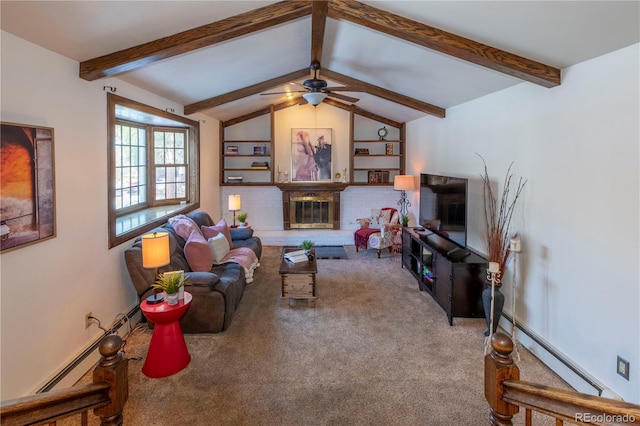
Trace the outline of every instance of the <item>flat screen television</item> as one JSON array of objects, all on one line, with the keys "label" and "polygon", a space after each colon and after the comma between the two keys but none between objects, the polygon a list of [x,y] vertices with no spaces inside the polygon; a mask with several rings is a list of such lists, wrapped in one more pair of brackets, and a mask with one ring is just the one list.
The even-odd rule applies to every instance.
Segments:
[{"label": "flat screen television", "polygon": [[466,249],[467,229],[467,195],[468,179],[463,178],[422,173],[420,177],[420,195],[419,224],[424,227],[455,242]]}]

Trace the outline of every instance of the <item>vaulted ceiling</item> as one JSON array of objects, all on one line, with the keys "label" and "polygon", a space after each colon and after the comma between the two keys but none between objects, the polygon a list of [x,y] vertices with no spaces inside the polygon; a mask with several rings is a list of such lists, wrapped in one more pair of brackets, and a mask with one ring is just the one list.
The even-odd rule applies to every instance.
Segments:
[{"label": "vaulted ceiling", "polygon": [[[505,2],[411,1],[372,1],[360,2],[345,0],[315,1],[121,1],[1,1],[2,30],[78,61],[80,79],[109,82],[115,77],[182,104],[186,115],[200,112],[223,121],[265,109],[271,104],[289,108],[300,94],[260,95],[266,92],[294,92],[300,90],[298,83],[309,77],[309,65],[313,60],[321,63],[320,77],[328,81],[330,86],[356,86],[360,92],[339,92],[360,99],[356,107],[403,123],[427,115],[446,117],[446,109],[517,84],[533,84],[541,90],[551,90],[563,82],[561,69],[640,41],[640,3],[636,1]],[[324,102],[346,109],[349,104],[329,99]],[[307,104],[297,108],[314,108]]]}]

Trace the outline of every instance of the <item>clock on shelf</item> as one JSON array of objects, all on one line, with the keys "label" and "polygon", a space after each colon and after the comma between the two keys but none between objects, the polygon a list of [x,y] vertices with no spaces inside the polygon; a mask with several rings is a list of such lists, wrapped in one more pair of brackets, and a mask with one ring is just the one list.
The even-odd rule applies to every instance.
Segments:
[{"label": "clock on shelf", "polygon": [[385,129],[387,128],[383,126],[382,128],[378,129],[378,132],[379,140],[384,140],[388,134],[388,129]]}]

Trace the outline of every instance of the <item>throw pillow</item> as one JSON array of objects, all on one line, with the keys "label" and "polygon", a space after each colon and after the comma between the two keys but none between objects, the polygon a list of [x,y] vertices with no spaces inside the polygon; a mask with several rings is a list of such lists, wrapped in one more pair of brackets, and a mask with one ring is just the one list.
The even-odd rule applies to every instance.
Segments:
[{"label": "throw pillow", "polygon": [[210,271],[213,265],[213,255],[209,246],[206,240],[199,231],[193,231],[188,238],[184,247],[184,251],[185,257],[192,271],[197,272],[206,272]]},{"label": "throw pillow", "polygon": [[216,225],[210,226],[204,226],[201,228],[203,235],[207,240],[212,237],[216,236],[219,232],[220,233],[224,234],[227,239],[229,243],[230,248],[234,248],[233,243],[230,233],[230,229],[227,224],[223,217]]},{"label": "throw pillow", "polygon": [[378,227],[381,225],[389,223],[390,219],[391,212],[389,210],[373,209],[371,211],[371,223],[372,227]]},{"label": "throw pillow", "polygon": [[182,214],[169,218],[168,222],[174,229],[179,236],[186,240],[190,237],[191,233],[195,231],[202,236],[202,232],[196,223],[190,218]]},{"label": "throw pillow", "polygon": [[207,241],[213,256],[213,264],[220,264],[222,260],[230,251],[230,247],[227,239],[222,233],[218,233],[217,235],[210,238]]},{"label": "throw pillow", "polygon": [[400,223],[399,217],[399,213],[396,211],[394,211],[389,223],[391,225],[396,225]]},{"label": "throw pillow", "polygon": [[360,229],[367,228],[369,227],[370,220],[367,218],[361,218],[363,219],[358,219],[356,220],[360,226]]}]

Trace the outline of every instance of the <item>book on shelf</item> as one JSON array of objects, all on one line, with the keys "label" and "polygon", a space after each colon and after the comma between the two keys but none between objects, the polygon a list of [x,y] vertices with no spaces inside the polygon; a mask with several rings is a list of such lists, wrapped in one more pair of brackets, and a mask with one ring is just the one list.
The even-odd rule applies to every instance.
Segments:
[{"label": "book on shelf", "polygon": [[259,162],[255,161],[251,163],[251,168],[254,169],[268,170],[269,169],[269,165],[268,162]]},{"label": "book on shelf", "polygon": [[265,145],[261,145],[259,146],[254,146],[253,149],[254,155],[257,155],[262,156],[266,155],[266,147]]},{"label": "book on shelf", "polygon": [[377,170],[375,171],[369,171],[368,174],[368,179],[369,183],[389,183],[390,173],[389,171],[383,171]]},{"label": "book on shelf", "polygon": [[238,146],[227,146],[226,149],[226,155],[238,155],[239,153],[239,151]]},{"label": "book on shelf", "polygon": [[290,252],[284,254],[284,259],[289,262],[292,263],[298,263],[308,261],[309,259],[304,250],[300,250],[296,251]]},{"label": "book on shelf", "polygon": [[243,177],[241,176],[229,176],[227,179],[227,183],[243,183]]},{"label": "book on shelf", "polygon": [[369,149],[367,148],[356,148],[355,151],[355,155],[369,155]]}]

